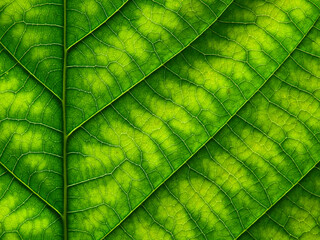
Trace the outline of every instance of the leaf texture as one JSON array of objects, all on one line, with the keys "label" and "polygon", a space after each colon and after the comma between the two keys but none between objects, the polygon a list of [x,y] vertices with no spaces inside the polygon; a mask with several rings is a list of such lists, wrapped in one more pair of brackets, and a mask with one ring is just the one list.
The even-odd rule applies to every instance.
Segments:
[{"label": "leaf texture", "polygon": [[[154,194],[111,235],[109,239],[154,239],[160,235],[157,239],[235,239],[271,207],[278,210],[280,216],[283,209],[277,201],[302,179],[320,160],[318,153],[320,149],[319,138],[319,101],[317,96],[319,87],[319,48],[310,48],[310,43],[316,46],[320,44],[319,37],[319,20],[316,25],[302,42],[275,74],[217,135]],[[265,231],[263,223],[261,228],[256,239],[273,239],[274,234]],[[297,229],[307,227],[299,223]],[[307,84],[304,79],[309,79]],[[254,224],[251,229],[256,229]],[[281,237],[274,239],[286,239]]]},{"label": "leaf texture", "polygon": [[68,114],[67,123],[68,131],[72,131],[122,94],[132,87],[183,49],[200,35],[228,6],[231,0],[202,1],[159,1],[140,0],[129,2],[104,25],[81,42],[68,54],[68,69],[67,96]]},{"label": "leaf texture", "polygon": [[319,164],[299,183],[288,193],[286,197],[279,202],[277,207],[271,209],[254,225],[247,230],[239,239],[243,240],[246,239],[271,239],[270,235],[277,239],[318,239],[320,232],[318,220],[319,216],[320,203],[319,196]]},{"label": "leaf texture", "polygon": [[0,239],[209,239],[319,239],[320,205],[318,187],[320,153],[320,91],[320,2],[316,0],[275,1],[253,0],[151,0],[90,0],[86,1],[64,0],[2,0],[0,6]]}]

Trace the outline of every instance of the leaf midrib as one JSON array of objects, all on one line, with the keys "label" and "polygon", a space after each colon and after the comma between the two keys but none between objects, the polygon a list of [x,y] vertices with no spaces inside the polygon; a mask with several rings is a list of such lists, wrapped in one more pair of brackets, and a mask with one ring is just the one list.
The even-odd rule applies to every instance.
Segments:
[{"label": "leaf midrib", "polygon": [[67,0],[64,0],[64,6],[63,4],[64,12],[64,18],[63,47],[63,79],[62,102],[62,106],[63,136],[63,213],[62,220],[63,224],[64,240],[68,239],[67,211],[68,207],[68,182],[67,159],[67,143],[68,137],[67,132],[67,128],[66,105],[66,97],[67,75],[67,52],[68,54],[67,45]]}]

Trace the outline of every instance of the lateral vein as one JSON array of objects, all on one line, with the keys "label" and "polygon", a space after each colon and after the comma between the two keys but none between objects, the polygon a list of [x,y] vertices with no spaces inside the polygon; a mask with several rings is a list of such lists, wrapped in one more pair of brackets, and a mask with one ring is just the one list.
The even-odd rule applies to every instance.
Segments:
[{"label": "lateral vein", "polygon": [[62,99],[52,90],[44,83],[31,72],[25,65],[21,63],[19,59],[11,53],[7,47],[0,41],[0,44],[12,58],[14,58],[17,63],[29,74],[35,79],[42,85],[57,98],[62,102]]},{"label": "lateral vein", "polygon": [[254,225],[257,221],[267,214],[268,211],[277,205],[278,202],[285,197],[288,193],[292,191],[294,187],[296,187],[312,170],[316,168],[317,165],[320,161],[318,161],[302,176],[301,177],[298,181],[294,184],[282,195],[271,205],[254,221],[246,228],[235,238],[233,239],[235,240],[239,239],[244,233],[248,231],[250,227]]},{"label": "lateral vein", "polygon": [[88,36],[97,30],[103,25],[113,16],[117,13],[119,12],[119,10],[130,0],[126,0],[114,13],[109,16],[101,23],[96,27],[90,31],[78,40],[73,43],[68,47],[67,46],[67,51],[68,51],[74,46],[80,42]]},{"label": "lateral vein", "polygon": [[233,2],[235,0],[232,0],[221,13],[217,16],[215,20],[211,23],[201,32],[200,32],[198,36],[191,41],[184,47],[170,58],[161,64],[155,69],[153,71],[146,75],[136,83],[129,88],[123,92],[117,97],[107,104],[101,108],[96,112],[89,117],[84,121],[74,128],[68,133],[68,137],[78,129],[91,119],[97,115],[109,106],[136,86],[143,81],[152,74],[162,67],[168,62],[179,54],[188,47],[201,36],[202,36],[204,32],[212,26],[215,22],[219,20],[220,16],[226,11]]},{"label": "lateral vein", "polygon": [[5,168],[7,172],[11,174],[17,181],[27,188],[43,202],[47,205],[62,217],[62,213],[58,210],[46,200],[42,197],[36,192],[28,185],[23,181],[13,172],[1,161],[0,160],[0,165],[4,168]]},{"label": "lateral vein", "polygon": [[[215,135],[223,129],[234,116],[238,114],[238,113],[260,90],[268,81],[270,79],[295,51],[301,43],[309,33],[315,25],[319,19],[320,15],[319,15],[312,25],[296,45],[293,49],[282,62],[266,79],[261,85],[251,96],[251,97],[246,100],[233,115],[231,115],[221,127],[209,138],[192,154],[175,170],[159,185],[151,192],[147,195],[145,199],[143,200],[133,209],[114,227],[103,237],[99,240],[103,240],[106,237],[131,215],[134,211],[146,201],[151,195],[169,179],[183,166],[207,144]],[[308,170],[311,171],[312,169]]]}]

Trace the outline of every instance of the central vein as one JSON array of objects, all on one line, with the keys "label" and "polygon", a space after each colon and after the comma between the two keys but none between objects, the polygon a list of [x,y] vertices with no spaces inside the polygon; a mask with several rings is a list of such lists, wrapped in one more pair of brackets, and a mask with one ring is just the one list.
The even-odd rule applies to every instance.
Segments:
[{"label": "central vein", "polygon": [[67,9],[66,2],[68,0],[64,0],[64,14],[63,47],[63,94],[62,99],[63,117],[62,122],[63,120],[63,218],[64,240],[67,240],[68,231],[67,230],[67,213],[68,205],[67,207],[68,202],[67,187],[68,182],[67,176],[68,178],[67,171],[67,140],[68,136],[67,135],[66,114],[66,81],[67,59],[67,55],[66,34],[66,7]]}]

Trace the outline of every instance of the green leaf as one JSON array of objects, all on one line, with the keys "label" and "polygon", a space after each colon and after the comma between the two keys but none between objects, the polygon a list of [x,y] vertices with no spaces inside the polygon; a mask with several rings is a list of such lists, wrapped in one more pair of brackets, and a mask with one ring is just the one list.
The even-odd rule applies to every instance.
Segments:
[{"label": "green leaf", "polygon": [[320,212],[320,202],[319,198],[320,196],[319,189],[320,178],[319,165],[316,166],[307,176],[298,183],[296,185],[285,197],[278,202],[277,207],[271,209],[253,225],[239,238],[240,240],[249,239],[269,239],[271,235],[276,239],[318,239],[320,232],[319,220]]},{"label": "green leaf", "polygon": [[0,6],[0,239],[7,239],[268,239],[317,239],[320,235],[319,169],[320,133],[320,0],[299,0],[293,1],[233,0],[103,0],[99,1],[53,0],[2,0]]}]

